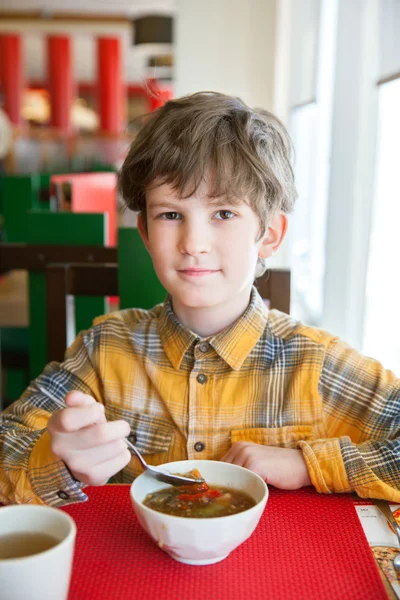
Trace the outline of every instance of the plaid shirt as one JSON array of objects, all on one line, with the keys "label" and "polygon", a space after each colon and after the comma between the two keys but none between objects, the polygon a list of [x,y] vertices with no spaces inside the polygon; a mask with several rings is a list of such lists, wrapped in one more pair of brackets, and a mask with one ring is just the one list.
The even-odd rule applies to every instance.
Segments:
[{"label": "plaid shirt", "polygon": [[[275,310],[269,312],[254,288],[246,313],[227,329],[205,340],[182,326],[175,317],[169,301],[150,310],[129,309],[98,318],[90,330],[81,333],[67,352],[63,364],[50,363],[39,378],[32,383],[23,396],[3,413],[0,423],[0,499],[4,502],[46,503],[54,506],[85,500],[84,486],[74,480],[63,462],[53,455],[46,427],[50,414],[65,406],[63,398],[70,390],[81,390],[104,404],[107,419],[125,419],[130,423],[133,440],[151,465],[190,458],[219,460],[234,442],[247,441],[273,446],[301,448],[314,486],[322,493],[355,491],[362,497],[384,497],[400,503],[400,381],[373,360],[363,357],[336,338],[320,330],[306,326]],[[118,482],[130,482],[142,469],[135,457],[114,479]],[[38,391],[38,384],[60,400],[56,403]]]}]

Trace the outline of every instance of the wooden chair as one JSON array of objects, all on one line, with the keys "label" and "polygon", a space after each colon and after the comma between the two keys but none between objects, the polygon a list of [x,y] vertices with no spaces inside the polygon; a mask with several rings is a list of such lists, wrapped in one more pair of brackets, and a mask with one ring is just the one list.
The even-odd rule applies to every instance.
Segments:
[{"label": "wooden chair", "polygon": [[[118,264],[101,264],[91,265],[74,263],[76,264],[57,264],[49,265],[46,269],[47,297],[47,305],[52,308],[47,312],[48,360],[62,362],[67,346],[67,295],[75,296],[80,294],[91,295],[117,295],[120,290],[119,281]],[[270,308],[275,308],[289,314],[290,304],[290,270],[268,270],[256,283],[263,299],[268,299]],[[142,288],[142,282],[135,287]],[[134,276],[134,268],[131,275]],[[136,303],[131,306],[138,306]],[[140,280],[136,279],[136,283]]]},{"label": "wooden chair", "polygon": [[[23,384],[10,398],[17,397],[25,388],[30,379],[40,373],[47,361],[46,311],[45,294],[45,271],[48,264],[56,262],[83,262],[91,264],[117,261],[117,249],[89,244],[71,246],[46,244],[0,243],[0,274],[17,269],[29,271],[30,305],[30,317],[31,325],[25,334],[24,327],[14,331],[1,327],[1,366],[9,371],[20,370],[25,373]],[[103,311],[103,305],[95,305],[91,314],[86,302],[84,307],[88,327],[94,316]],[[22,336],[26,343],[21,343]]]},{"label": "wooden chair", "polygon": [[[148,309],[161,302],[166,298],[166,292],[156,276],[150,256],[145,247],[136,228],[118,228],[118,237],[117,260],[112,264],[95,265],[81,264],[58,264],[48,265],[46,272],[46,305],[50,308],[47,312],[47,334],[48,360],[62,360],[67,346],[67,333],[71,319],[68,320],[67,297],[84,295],[88,297],[99,296],[118,295],[120,300],[120,309],[132,307],[138,307]],[[76,323],[75,334],[83,329]]]},{"label": "wooden chair", "polygon": [[118,295],[118,263],[100,264],[89,265],[85,264],[73,263],[71,264],[51,264],[46,267],[46,303],[48,307],[47,314],[47,358],[49,362],[54,360],[61,362],[68,344],[68,308],[67,304],[68,296],[97,296]]},{"label": "wooden chair", "polygon": [[[62,247],[66,251],[74,246],[90,245],[94,247],[105,247],[107,232],[107,214],[85,214],[41,212],[31,211],[28,216],[29,228],[26,241],[34,252],[34,246],[43,244]],[[46,283],[44,270],[29,270],[29,345],[30,375],[32,379],[40,374],[47,362],[46,310]],[[76,304],[76,318],[79,329],[84,329],[89,326],[95,316],[105,312],[106,308],[105,298],[99,297],[95,298],[79,297]],[[60,261],[66,262],[66,259],[51,259],[51,262]]]},{"label": "wooden chair", "polygon": [[0,243],[0,274],[16,269],[45,272],[46,266],[50,263],[61,262],[65,263],[74,262],[96,263],[113,262],[117,262],[117,249],[114,247],[107,247],[87,244],[72,246],[44,244],[10,243]]},{"label": "wooden chair", "polygon": [[[95,254],[90,249],[95,246],[105,246],[111,230],[115,233],[112,246],[115,242],[117,201],[114,196],[113,213],[105,215],[104,205],[97,202],[99,193],[84,194],[85,201],[96,195],[96,208],[79,203],[75,212],[101,214],[66,214],[53,212],[50,200],[50,185],[51,173],[31,173],[4,177],[1,183],[0,211],[2,218],[1,239],[13,244],[17,243],[18,247],[0,247],[0,272],[16,269],[28,270],[29,327],[9,327],[6,321],[2,321],[0,340],[2,365],[7,373],[2,386],[6,400],[11,401],[20,395],[30,380],[41,372],[47,361],[47,351],[45,289],[44,270],[47,262],[96,261]],[[77,298],[76,318],[79,329],[88,327],[95,316],[106,311],[106,299],[100,296],[95,298],[81,297]],[[96,181],[110,177],[115,181],[115,174],[96,173],[89,176]],[[81,246],[82,252],[65,253],[66,246]],[[116,249],[115,256],[108,258],[103,255],[100,260],[116,261]],[[62,248],[60,253],[52,248],[58,245]]]},{"label": "wooden chair", "polygon": [[268,269],[262,276],[257,279],[255,284],[262,298],[268,301],[268,305],[270,309],[276,309],[287,314],[290,314],[291,281],[290,269]]}]

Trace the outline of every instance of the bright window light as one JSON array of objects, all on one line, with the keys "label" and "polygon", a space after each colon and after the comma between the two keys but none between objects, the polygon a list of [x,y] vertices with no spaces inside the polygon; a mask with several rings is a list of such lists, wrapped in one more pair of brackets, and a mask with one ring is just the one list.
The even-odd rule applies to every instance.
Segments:
[{"label": "bright window light", "polygon": [[400,377],[400,320],[399,316],[400,300],[400,281],[399,276],[400,248],[399,244],[400,238],[399,226],[400,222],[400,195],[399,178],[400,166],[399,151],[400,129],[400,79],[380,86],[379,101],[378,136],[376,166],[376,180],[366,292],[366,307],[363,352],[380,360],[385,367],[394,371]]}]

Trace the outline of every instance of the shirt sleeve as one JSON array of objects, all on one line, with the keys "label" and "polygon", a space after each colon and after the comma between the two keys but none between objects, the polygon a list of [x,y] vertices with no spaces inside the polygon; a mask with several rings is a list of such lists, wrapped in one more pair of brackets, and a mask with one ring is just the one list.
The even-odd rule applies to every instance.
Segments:
[{"label": "shirt sleeve", "polygon": [[[95,337],[92,329],[87,332],[82,332],[67,351],[63,363],[50,363],[39,377],[31,383],[20,399],[15,402],[0,415],[0,501],[4,503],[28,503],[58,506],[80,501],[84,501],[88,498],[83,491],[84,485],[74,479],[63,461],[53,454],[47,429],[48,420],[53,413],[65,407],[64,399],[67,393],[73,390],[78,390],[90,395],[102,403],[100,382],[93,364],[93,353],[95,349]],[[45,389],[58,401],[50,399],[39,390]]]},{"label": "shirt sleeve", "polygon": [[400,502],[400,381],[391,371],[385,370],[379,362],[363,356],[339,340],[333,338],[327,347],[319,384],[319,388],[323,404],[323,410],[327,439],[298,442],[305,458],[312,482],[318,491],[327,493],[355,491],[360,497],[375,497]]}]

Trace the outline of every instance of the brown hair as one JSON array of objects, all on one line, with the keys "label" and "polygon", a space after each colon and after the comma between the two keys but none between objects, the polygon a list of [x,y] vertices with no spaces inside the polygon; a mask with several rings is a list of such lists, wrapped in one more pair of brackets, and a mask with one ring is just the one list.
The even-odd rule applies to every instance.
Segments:
[{"label": "brown hair", "polygon": [[268,217],[277,211],[292,212],[296,194],[293,171],[290,164],[291,152],[291,141],[283,124],[271,113],[261,110],[251,110],[241,99],[214,92],[201,92],[178,99],[169,101],[162,107],[150,115],[133,142],[121,170],[119,178],[119,188],[127,206],[131,209],[142,213],[146,223],[146,189],[156,181],[171,184],[181,197],[186,198],[193,194],[209,169],[213,169],[214,189],[209,192],[211,197],[224,196],[232,202],[246,200],[259,217],[263,235]]}]

